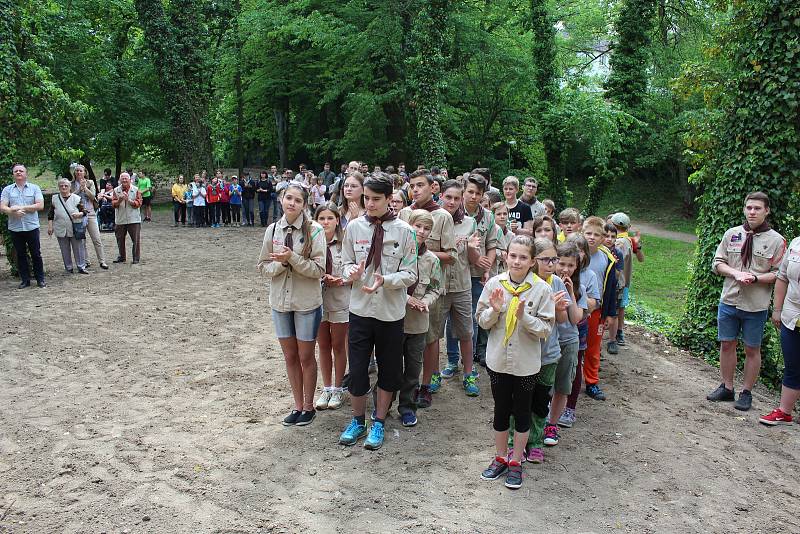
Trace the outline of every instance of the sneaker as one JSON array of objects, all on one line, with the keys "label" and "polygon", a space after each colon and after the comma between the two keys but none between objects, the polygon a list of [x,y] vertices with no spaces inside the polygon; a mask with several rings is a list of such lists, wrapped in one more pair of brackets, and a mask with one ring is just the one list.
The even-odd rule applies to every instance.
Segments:
[{"label": "sneaker", "polygon": [[558,444],[559,442],[558,426],[551,424],[547,424],[544,429],[543,435],[545,436],[543,441],[546,446],[554,446]]},{"label": "sneaker", "polygon": [[431,378],[431,382],[428,389],[429,389],[430,393],[437,393],[441,387],[441,376],[439,372],[434,372]]},{"label": "sneaker", "polygon": [[747,411],[751,409],[752,403],[752,393],[748,390],[742,390],[739,395],[738,399],[735,403],[734,408],[741,411]]},{"label": "sneaker", "polygon": [[402,426],[407,427],[411,427],[415,426],[418,422],[417,418],[414,412],[409,411],[401,413],[401,422]]},{"label": "sneaker", "polygon": [[625,346],[626,344],[624,333],[622,330],[618,330],[617,337],[616,335],[616,340],[617,344],[621,346]]},{"label": "sneaker", "polygon": [[301,410],[293,410],[288,416],[283,419],[283,426],[292,426],[296,424],[301,414]]},{"label": "sneaker", "polygon": [[384,424],[377,421],[371,425],[366,441],[365,439],[364,448],[370,450],[377,450],[383,445],[384,439]]},{"label": "sneaker", "polygon": [[481,479],[486,480],[495,480],[501,476],[507,471],[508,467],[508,462],[504,457],[496,456],[493,460],[489,467],[481,473]]},{"label": "sneaker", "polygon": [[367,435],[367,430],[366,425],[360,424],[358,422],[355,418],[352,418],[348,426],[340,436],[339,440],[339,444],[350,446],[355,445],[357,441]]},{"label": "sneaker", "polygon": [[480,376],[480,374],[477,368],[475,367],[473,367],[473,369],[471,373],[471,376],[475,377],[476,381]]},{"label": "sneaker", "polygon": [[610,354],[615,355],[619,353],[618,348],[616,340],[612,340],[614,341],[609,341],[607,345],[607,352]]},{"label": "sneaker", "polygon": [[521,487],[523,478],[522,471],[522,467],[520,463],[514,462],[510,462],[508,466],[508,470],[506,476],[505,486],[511,489],[517,489]]},{"label": "sneaker", "polygon": [[558,421],[558,425],[565,428],[571,428],[574,424],[576,420],[576,417],[574,409],[566,408],[559,418]]},{"label": "sneaker", "polygon": [[415,401],[418,408],[429,408],[432,403],[432,398],[429,386],[422,385],[417,392],[416,399]]},{"label": "sneaker", "polygon": [[541,448],[527,448],[524,455],[524,459],[528,462],[536,464],[541,464],[544,460],[544,456],[543,452]]},{"label": "sneaker", "polygon": [[476,377],[472,374],[463,379],[463,384],[466,395],[470,397],[475,397],[479,396],[480,391],[478,386],[476,382]]},{"label": "sneaker", "polygon": [[322,393],[317,400],[314,407],[318,410],[324,410],[328,408],[332,395],[331,391],[325,388]]},{"label": "sneaker", "polygon": [[735,393],[733,389],[727,389],[723,382],[711,393],[706,396],[707,400],[716,402],[725,401],[735,401]]},{"label": "sneaker", "polygon": [[766,425],[771,426],[791,424],[793,420],[792,415],[784,413],[780,408],[777,408],[769,414],[763,416],[759,418],[759,422]]},{"label": "sneaker", "polygon": [[445,367],[441,372],[441,378],[446,379],[452,378],[458,370],[458,364],[454,364],[448,363]]},{"label": "sneaker", "polygon": [[343,405],[345,397],[345,393],[343,389],[339,388],[332,391],[330,397],[327,407],[327,409],[332,410],[337,409]]},{"label": "sneaker", "polygon": [[296,423],[296,426],[305,426],[310,424],[314,419],[316,414],[316,410],[312,410],[308,411],[302,411]]},{"label": "sneaker", "polygon": [[599,384],[592,384],[586,386],[586,393],[591,397],[596,400],[600,400],[602,401],[606,400],[606,397],[598,385]]}]

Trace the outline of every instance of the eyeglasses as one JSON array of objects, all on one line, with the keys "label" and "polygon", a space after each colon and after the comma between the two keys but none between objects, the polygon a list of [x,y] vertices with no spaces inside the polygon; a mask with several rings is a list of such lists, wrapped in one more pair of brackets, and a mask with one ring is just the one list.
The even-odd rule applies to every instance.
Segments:
[{"label": "eyeglasses", "polygon": [[536,260],[545,263],[552,265],[558,263],[559,258],[557,257],[537,257]]}]

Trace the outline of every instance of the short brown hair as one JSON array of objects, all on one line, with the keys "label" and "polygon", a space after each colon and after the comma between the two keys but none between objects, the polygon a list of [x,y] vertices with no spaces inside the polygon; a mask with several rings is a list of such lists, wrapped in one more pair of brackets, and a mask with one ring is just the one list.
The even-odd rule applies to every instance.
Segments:
[{"label": "short brown hair", "polygon": [[747,195],[745,199],[745,204],[751,200],[760,201],[764,204],[765,208],[769,208],[770,204],[769,197],[764,193],[760,191],[755,191],[757,192],[752,192]]},{"label": "short brown hair", "polygon": [[558,219],[560,223],[581,223],[581,216],[579,211],[575,208],[566,208],[559,213]]},{"label": "short brown hair", "polygon": [[595,216],[590,216],[584,221],[583,226],[584,231],[588,227],[594,227],[599,229],[600,233],[604,233],[605,222],[602,218]]}]

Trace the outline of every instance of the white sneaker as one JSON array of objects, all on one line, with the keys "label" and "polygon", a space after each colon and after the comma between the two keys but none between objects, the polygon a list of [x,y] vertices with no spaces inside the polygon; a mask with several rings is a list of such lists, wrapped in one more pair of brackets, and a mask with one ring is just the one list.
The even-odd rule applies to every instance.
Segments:
[{"label": "white sneaker", "polygon": [[343,389],[335,389],[331,394],[330,399],[327,406],[328,409],[336,409],[342,406],[344,402],[345,397],[345,393]]},{"label": "white sneaker", "polygon": [[571,428],[574,424],[576,420],[575,410],[568,408],[567,407],[559,418],[557,424],[562,427],[567,428]]},{"label": "white sneaker", "polygon": [[317,400],[314,407],[318,410],[324,410],[330,407],[329,403],[332,396],[332,391],[325,389]]}]

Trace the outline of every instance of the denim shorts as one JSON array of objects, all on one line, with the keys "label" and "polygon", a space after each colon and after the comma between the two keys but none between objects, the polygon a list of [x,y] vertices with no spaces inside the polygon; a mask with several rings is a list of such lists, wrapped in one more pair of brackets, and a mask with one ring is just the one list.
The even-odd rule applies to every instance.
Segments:
[{"label": "denim shorts", "polygon": [[272,309],[272,319],[276,334],[279,339],[292,338],[296,338],[300,341],[315,341],[317,336],[322,314],[320,306],[312,310],[308,311],[279,312]]},{"label": "denim shorts", "polygon": [[749,312],[740,310],[738,308],[720,302],[718,308],[718,314],[717,318],[718,326],[718,341],[736,341],[740,334],[745,345],[749,347],[759,348],[761,346],[764,333],[764,327],[767,319],[768,311]]},{"label": "denim shorts", "polygon": [[619,297],[617,301],[617,308],[627,308],[630,302],[630,294],[629,287],[623,288]]}]

